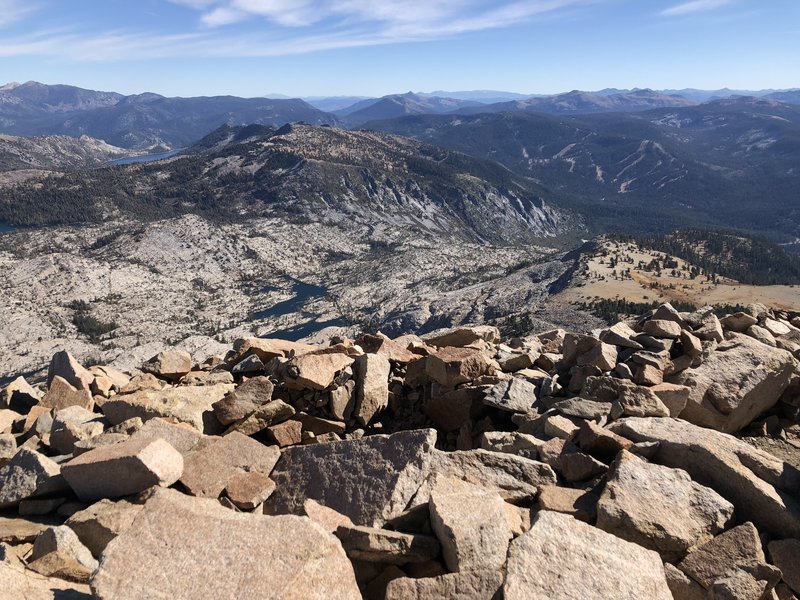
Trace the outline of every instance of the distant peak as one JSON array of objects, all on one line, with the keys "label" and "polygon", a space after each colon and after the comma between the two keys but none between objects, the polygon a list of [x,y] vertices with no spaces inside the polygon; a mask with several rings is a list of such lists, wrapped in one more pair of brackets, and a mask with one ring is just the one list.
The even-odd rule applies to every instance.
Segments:
[{"label": "distant peak", "polygon": [[9,91],[21,86],[23,84],[21,84],[17,82],[10,82],[0,87],[0,92],[5,91]]}]

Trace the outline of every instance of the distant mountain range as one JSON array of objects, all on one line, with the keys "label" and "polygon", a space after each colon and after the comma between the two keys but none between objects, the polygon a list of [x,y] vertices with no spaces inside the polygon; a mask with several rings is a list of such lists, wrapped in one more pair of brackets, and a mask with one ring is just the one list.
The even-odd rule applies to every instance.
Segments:
[{"label": "distant mountain range", "polygon": [[732,98],[693,106],[661,108],[640,112],[548,115],[523,111],[470,115],[420,115],[368,123],[363,127],[412,137],[445,148],[496,160],[514,171],[530,177],[552,190],[562,203],[586,214],[588,223],[599,231],[660,231],[688,224],[736,227],[780,237],[785,241],[800,237],[800,206],[797,201],[797,191],[800,187],[800,108],[766,98]]},{"label": "distant mountain range", "polygon": [[410,92],[405,94],[388,96],[378,99],[370,99],[361,101],[345,109],[338,110],[334,113],[347,125],[356,126],[372,120],[392,118],[406,115],[448,113],[467,108],[477,110],[486,108],[486,105],[470,100],[463,100],[433,96],[421,96]]},{"label": "distant mountain range", "polygon": [[473,114],[489,112],[495,113],[517,111],[548,113],[584,113],[607,112],[627,112],[648,110],[653,108],[691,106],[699,102],[676,95],[670,95],[650,90],[641,90],[608,94],[597,94],[575,90],[567,93],[553,96],[538,97],[494,104],[486,106],[464,108],[457,111],[462,114]]},{"label": "distant mountain range", "polygon": [[189,145],[223,124],[235,125],[253,123],[281,125],[288,122],[302,121],[314,124],[335,124],[336,118],[298,99],[276,100],[261,98],[248,99],[229,96],[186,98],[170,98],[150,93],[127,96],[108,92],[99,92],[61,85],[52,86],[33,82],[22,84],[11,84],[0,88],[0,133],[29,136],[51,134],[69,135],[75,137],[86,135],[103,140],[113,145],[128,148],[182,147]]},{"label": "distant mountain range", "polygon": [[87,90],[67,85],[49,85],[30,82],[22,84],[8,84],[0,87],[0,133],[25,136],[50,135],[89,136],[119,147],[131,149],[168,149],[188,146],[221,125],[263,124],[280,126],[290,122],[358,127],[368,122],[421,114],[469,114],[514,112],[576,114],[643,111],[655,108],[692,106],[712,98],[743,94],[765,97],[792,104],[800,104],[800,90],[750,92],[727,90],[708,91],[694,90],[667,91],[606,89],[595,92],[574,91],[558,95],[532,96],[499,91],[474,91],[395,94],[380,98],[342,97],[295,99],[283,97],[261,98],[241,98],[230,96],[171,98],[151,93],[132,95]]},{"label": "distant mountain range", "polygon": [[[62,137],[2,138],[0,145],[0,170],[42,168],[63,169],[95,167],[123,152],[142,153],[149,149],[190,147],[189,154],[206,156],[213,150],[228,169],[199,158],[178,161],[182,171],[173,174],[172,167],[139,167],[168,177],[134,185],[150,190],[146,201],[135,191],[123,192],[105,180],[54,180],[31,192],[39,200],[5,215],[8,221],[46,223],[64,216],[60,207],[54,216],[41,207],[47,192],[73,198],[84,185],[93,198],[99,188],[122,211],[128,205],[160,215],[166,208],[155,196],[183,199],[166,207],[179,213],[188,206],[215,212],[232,188],[238,198],[231,211],[298,210],[306,219],[316,210],[341,216],[361,211],[380,221],[384,217],[442,230],[452,217],[477,240],[519,239],[523,227],[552,234],[547,212],[520,199],[532,197],[583,216],[594,231],[659,232],[688,224],[740,228],[787,243],[800,238],[800,206],[796,203],[800,182],[800,90],[768,91],[759,97],[734,95],[702,103],[696,90],[678,94],[659,91],[606,89],[591,93],[581,91],[483,104],[466,95],[497,96],[497,92],[463,92],[460,98],[410,93],[361,100],[329,114],[301,100],[224,97],[168,98],[151,93],[128,96],[31,82],[0,87],[0,133]],[[80,219],[100,212],[94,207],[76,207],[71,216]],[[511,220],[517,199],[532,220]],[[466,186],[472,176],[483,182],[477,188]],[[350,209],[345,198],[359,198]],[[339,105],[357,98],[338,98]],[[285,123],[305,123],[282,129]]]}]

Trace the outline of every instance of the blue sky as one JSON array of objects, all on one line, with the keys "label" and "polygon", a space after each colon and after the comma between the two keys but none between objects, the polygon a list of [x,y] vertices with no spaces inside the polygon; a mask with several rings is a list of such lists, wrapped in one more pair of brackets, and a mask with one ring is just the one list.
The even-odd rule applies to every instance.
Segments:
[{"label": "blue sky", "polygon": [[697,88],[714,89],[724,87],[747,89],[800,87],[800,0],[6,0],[0,0],[0,82],[33,80],[129,93],[148,91],[181,96],[227,94],[250,96],[279,93],[295,96],[326,95],[378,95],[409,91],[493,89],[532,93],[552,93],[576,89],[593,90],[606,87]]}]

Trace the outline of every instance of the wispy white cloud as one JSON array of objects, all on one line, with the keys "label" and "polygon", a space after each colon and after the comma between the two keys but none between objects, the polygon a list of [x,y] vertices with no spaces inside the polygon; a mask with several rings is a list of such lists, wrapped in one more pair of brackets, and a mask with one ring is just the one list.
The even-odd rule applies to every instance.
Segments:
[{"label": "wispy white cloud", "polygon": [[681,16],[701,12],[710,11],[731,4],[734,0],[692,0],[678,4],[661,11],[661,16]]},{"label": "wispy white cloud", "polygon": [[[0,40],[0,57],[27,56],[50,56],[68,60],[108,62],[131,59],[264,57],[309,53],[319,51],[441,39],[471,32],[507,27],[547,14],[556,14],[560,11],[615,0],[275,0],[167,0],[197,11],[200,25],[187,32],[164,34],[123,29],[90,33],[78,28],[24,34]],[[262,27],[225,27],[247,20],[249,25],[255,17]]]},{"label": "wispy white cloud", "polygon": [[[603,0],[223,0],[168,0],[173,3],[189,7],[201,12],[200,21],[208,27],[218,27],[258,18],[281,27],[305,27],[320,25],[330,30],[342,27],[367,26],[374,32],[404,32],[412,37],[416,33],[426,36],[438,31],[445,34],[454,29],[478,30],[505,26],[517,20],[529,18],[535,15],[581,4],[593,4]],[[461,23],[462,27],[453,27],[453,23]]]},{"label": "wispy white cloud", "polygon": [[0,28],[5,27],[22,19],[40,8],[38,3],[28,0],[0,0]]}]

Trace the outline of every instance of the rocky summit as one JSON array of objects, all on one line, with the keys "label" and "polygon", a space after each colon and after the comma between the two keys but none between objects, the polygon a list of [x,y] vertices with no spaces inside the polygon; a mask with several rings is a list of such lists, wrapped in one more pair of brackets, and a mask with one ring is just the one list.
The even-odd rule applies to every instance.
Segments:
[{"label": "rocky summit", "polygon": [[186,348],[163,347],[133,370],[82,364],[63,349],[53,356],[46,378],[16,376],[0,393],[0,597],[11,599],[281,599],[640,600],[784,600],[800,597],[800,316],[754,304],[744,312],[720,315],[709,308],[683,313],[666,303],[642,316],[586,333],[550,330],[504,340],[494,326],[480,325],[391,338],[379,333],[312,344],[265,338],[244,338],[198,365]]}]

